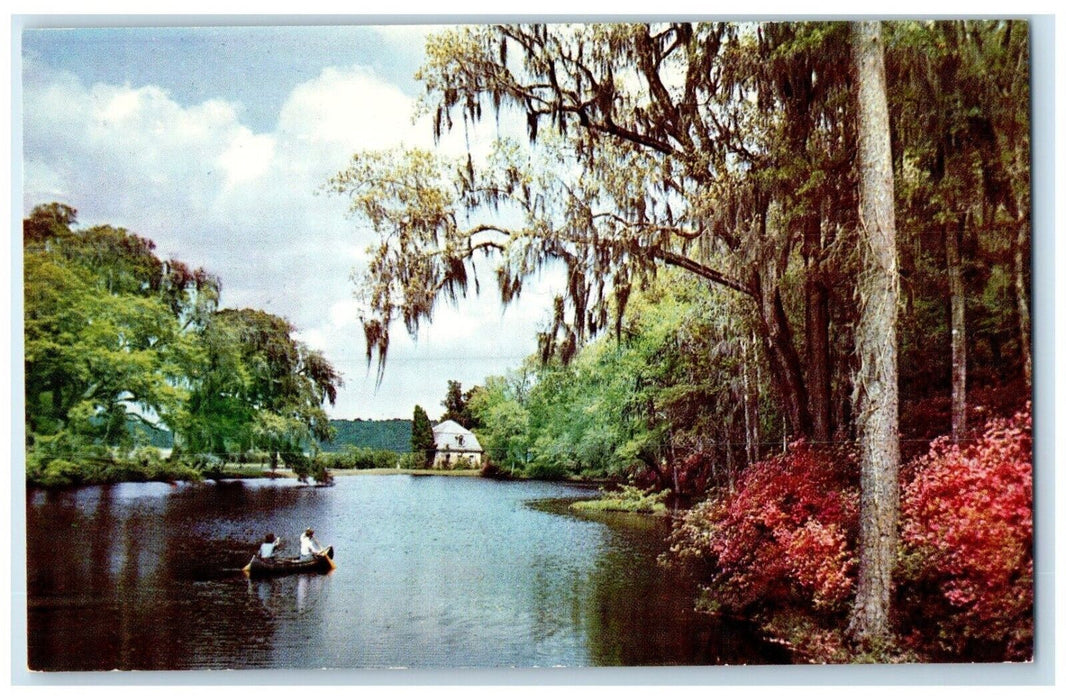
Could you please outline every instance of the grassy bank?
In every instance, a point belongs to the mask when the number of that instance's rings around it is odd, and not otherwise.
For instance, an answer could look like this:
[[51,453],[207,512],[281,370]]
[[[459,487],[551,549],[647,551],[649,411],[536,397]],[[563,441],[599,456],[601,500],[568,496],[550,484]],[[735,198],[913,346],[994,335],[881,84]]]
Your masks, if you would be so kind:
[[623,485],[619,490],[600,489],[601,497],[593,500],[573,502],[570,507],[575,510],[585,512],[623,512],[661,515],[667,512],[665,501],[670,492],[647,492],[636,487]]
[[135,462],[98,460],[98,461],[74,463],[63,459],[54,459],[43,465],[34,464],[28,460],[26,468],[27,485],[46,488],[58,488],[131,482],[136,483],[155,482],[200,481],[204,476],[196,470],[184,465],[164,462]]

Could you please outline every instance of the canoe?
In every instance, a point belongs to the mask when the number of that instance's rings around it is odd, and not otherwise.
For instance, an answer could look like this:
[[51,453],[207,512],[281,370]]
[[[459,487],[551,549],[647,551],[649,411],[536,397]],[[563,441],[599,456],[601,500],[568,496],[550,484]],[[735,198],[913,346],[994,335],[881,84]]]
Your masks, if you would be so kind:
[[329,546],[322,555],[315,555],[309,560],[302,560],[298,558],[284,558],[262,559],[256,554],[243,570],[246,575],[253,578],[261,578],[302,573],[325,573],[336,567],[332,562],[333,554],[333,547]]

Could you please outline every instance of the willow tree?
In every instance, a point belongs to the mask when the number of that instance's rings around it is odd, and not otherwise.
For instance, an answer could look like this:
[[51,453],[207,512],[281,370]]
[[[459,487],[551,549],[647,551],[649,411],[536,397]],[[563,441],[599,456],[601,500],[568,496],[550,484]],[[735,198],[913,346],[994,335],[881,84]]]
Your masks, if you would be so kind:
[[333,431],[323,406],[335,402],[342,379],[325,356],[293,338],[296,328],[285,319],[263,311],[251,309],[225,309],[212,314],[201,335],[203,363],[192,384],[189,400],[178,424],[180,446],[202,466],[254,448],[269,451],[272,466],[276,467],[280,456],[303,478],[309,467],[303,455],[308,445],[333,438]]

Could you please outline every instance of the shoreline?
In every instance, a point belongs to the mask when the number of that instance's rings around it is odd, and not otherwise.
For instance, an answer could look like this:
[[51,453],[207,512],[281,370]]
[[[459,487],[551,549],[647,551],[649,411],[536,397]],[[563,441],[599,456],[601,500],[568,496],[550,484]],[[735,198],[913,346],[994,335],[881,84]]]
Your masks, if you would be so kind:
[[329,471],[333,477],[344,476],[371,475],[400,475],[404,474],[415,476],[455,476],[468,477],[481,475],[481,469],[465,469],[445,470],[423,469],[389,468],[374,468],[370,469],[354,469]]
[[[266,465],[232,465],[217,473],[203,474],[197,479],[184,478],[180,475],[159,476],[108,480],[91,480],[77,483],[45,484],[29,479],[25,482],[28,487],[46,489],[61,489],[124,483],[193,483],[207,481],[224,481],[276,479],[299,479],[294,471],[284,468],[272,470]],[[610,480],[573,477],[557,479],[540,479],[516,475],[485,475],[482,469],[451,469],[372,468],[368,469],[350,469],[329,471],[330,476],[334,478],[343,477],[405,475],[417,477],[439,476],[467,478],[476,477],[492,481],[514,481],[541,480],[593,487],[609,484]],[[308,476],[308,485],[328,487],[328,483],[320,483]]]

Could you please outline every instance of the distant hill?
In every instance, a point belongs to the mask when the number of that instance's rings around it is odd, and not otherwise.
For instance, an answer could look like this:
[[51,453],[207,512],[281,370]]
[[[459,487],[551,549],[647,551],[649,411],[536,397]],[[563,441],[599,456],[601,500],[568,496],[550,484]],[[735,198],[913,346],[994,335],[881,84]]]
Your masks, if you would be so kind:
[[411,419],[368,420],[358,419],[353,420],[335,419],[329,422],[336,431],[336,438],[330,443],[320,443],[321,450],[328,452],[341,452],[348,446],[384,449],[400,453],[409,452],[411,443]]
[[[411,436],[411,419],[368,420],[358,419],[353,420],[335,419],[329,422],[336,430],[336,437],[332,443],[320,443],[320,448],[327,452],[341,452],[348,446],[364,447],[376,449],[385,449],[400,453],[410,452]],[[129,419],[126,427],[139,443],[165,449],[173,447],[173,434],[166,430],[156,429],[146,425],[141,421]]]

